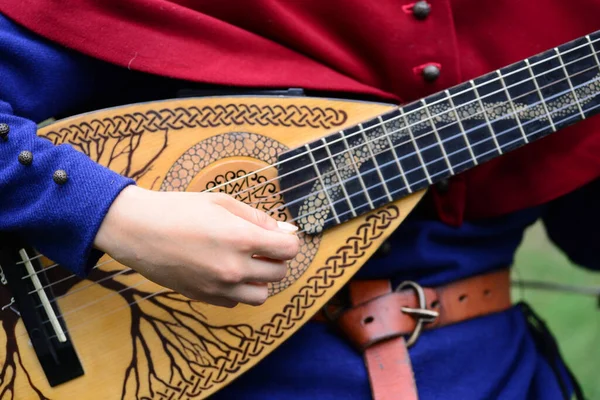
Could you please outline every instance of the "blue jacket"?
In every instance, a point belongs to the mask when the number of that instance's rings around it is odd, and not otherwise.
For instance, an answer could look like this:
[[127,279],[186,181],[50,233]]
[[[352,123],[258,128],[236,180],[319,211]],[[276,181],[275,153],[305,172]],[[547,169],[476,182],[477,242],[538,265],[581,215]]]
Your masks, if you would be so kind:
[[[55,146],[36,136],[36,123],[50,117],[90,109],[95,105],[122,102],[133,79],[148,88],[161,87],[165,80],[117,68],[72,52],[38,37],[0,16],[0,122],[10,126],[8,141],[0,141],[0,231],[17,233],[46,255],[82,277],[102,254],[92,249],[93,238],[110,204],[123,188],[134,182],[94,163],[68,145]],[[598,241],[600,186],[597,182],[551,203],[498,218],[466,223],[456,229],[416,212],[390,237],[391,253],[372,260],[359,273],[358,278],[391,278],[396,284],[407,278],[425,285],[435,285],[510,265],[525,229],[539,219],[543,220],[551,238],[575,262],[587,268],[600,269],[600,255],[594,254]],[[410,351],[421,399],[560,399],[560,392],[554,374],[536,348],[521,312],[516,307],[505,312],[426,332]],[[256,367],[217,394],[214,398],[257,399],[366,399],[371,398],[362,357],[342,339],[322,323],[309,323]],[[68,182],[60,186],[52,180],[53,171],[64,169],[68,175]],[[33,163],[27,166],[18,163],[18,154],[24,150],[32,151]],[[161,95],[154,90],[143,95],[153,97]]]

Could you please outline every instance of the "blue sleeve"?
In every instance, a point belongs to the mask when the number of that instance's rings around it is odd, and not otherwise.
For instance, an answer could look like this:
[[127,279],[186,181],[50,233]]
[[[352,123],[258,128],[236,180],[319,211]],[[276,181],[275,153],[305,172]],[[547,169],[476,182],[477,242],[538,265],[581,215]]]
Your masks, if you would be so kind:
[[552,202],[547,207],[543,221],[550,239],[564,252],[571,261],[583,267],[600,271],[600,178],[583,187]]
[[[49,117],[62,114],[93,98],[104,80],[110,80],[112,68],[98,61],[89,59],[48,42],[19,27],[0,14],[0,122],[9,126],[7,140],[0,140],[0,231],[17,235],[51,259],[82,277],[102,254],[93,248],[93,239],[111,203],[124,187],[134,182],[96,163],[69,145],[56,145],[36,135],[36,123]],[[56,170],[65,170],[68,178],[65,184],[58,184],[52,179]],[[34,156],[31,164],[19,163],[18,156],[23,151],[29,151]]]

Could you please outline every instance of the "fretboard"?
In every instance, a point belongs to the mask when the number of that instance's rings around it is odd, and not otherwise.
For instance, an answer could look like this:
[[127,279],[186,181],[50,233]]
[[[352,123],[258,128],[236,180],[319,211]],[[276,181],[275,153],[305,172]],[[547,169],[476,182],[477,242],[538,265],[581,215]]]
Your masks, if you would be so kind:
[[280,185],[289,209],[301,228],[310,233],[316,233],[360,215],[541,138],[600,112],[600,31],[540,54],[404,106],[281,155],[279,166]]

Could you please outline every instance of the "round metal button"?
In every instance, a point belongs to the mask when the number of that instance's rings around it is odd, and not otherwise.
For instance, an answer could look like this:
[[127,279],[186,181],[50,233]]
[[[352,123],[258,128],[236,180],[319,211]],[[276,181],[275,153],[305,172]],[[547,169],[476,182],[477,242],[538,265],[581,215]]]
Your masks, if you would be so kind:
[[0,123],[0,138],[4,140],[7,140],[7,137],[10,131],[10,127],[5,123]]
[[54,182],[60,185],[61,185],[65,184],[68,181],[68,177],[66,171],[62,170],[58,170],[54,172],[53,177]]
[[431,9],[431,5],[426,1],[419,1],[414,4],[414,5],[412,10],[414,15],[417,19],[422,20],[426,18],[430,13]]
[[373,257],[376,258],[380,258],[385,257],[391,254],[392,250],[392,246],[390,242],[386,240],[380,246],[376,251]]
[[27,166],[32,164],[33,158],[33,154],[29,151],[23,150],[25,151],[21,151],[18,157],[18,161],[23,165]]
[[423,69],[422,73],[425,80],[430,82],[435,80],[439,77],[440,73],[440,71],[438,67],[434,65],[428,65]]
[[437,190],[440,194],[444,194],[448,192],[450,184],[448,179],[443,179],[441,180],[435,184],[435,186]]

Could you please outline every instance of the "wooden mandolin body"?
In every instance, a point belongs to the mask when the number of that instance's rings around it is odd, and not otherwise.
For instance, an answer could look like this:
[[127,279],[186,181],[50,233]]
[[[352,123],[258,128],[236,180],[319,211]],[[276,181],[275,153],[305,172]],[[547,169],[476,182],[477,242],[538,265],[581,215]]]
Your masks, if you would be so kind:
[[[230,310],[192,301],[154,284],[105,256],[87,279],[68,278],[54,287],[58,305],[74,347],[84,369],[82,376],[54,387],[49,385],[19,316],[9,308],[2,311],[3,336],[0,340],[0,399],[203,399],[222,388],[260,361],[305,323],[352,277],[402,221],[424,194],[419,192],[315,235],[301,234],[302,246],[300,254],[290,262],[288,276],[281,282],[271,286],[271,297],[260,307],[239,306]],[[101,164],[135,179],[141,187],[165,191],[202,191],[214,188],[272,213],[286,202],[278,190],[276,167],[267,167],[276,163],[278,154],[388,111],[390,106],[375,103],[294,97],[212,97],[174,100],[131,105],[94,112],[59,121],[40,130],[39,134],[57,144],[70,144]],[[53,281],[71,275],[55,267]],[[277,211],[272,216],[282,220],[291,219],[289,212]],[[2,287],[2,298],[8,302],[10,296]]]

